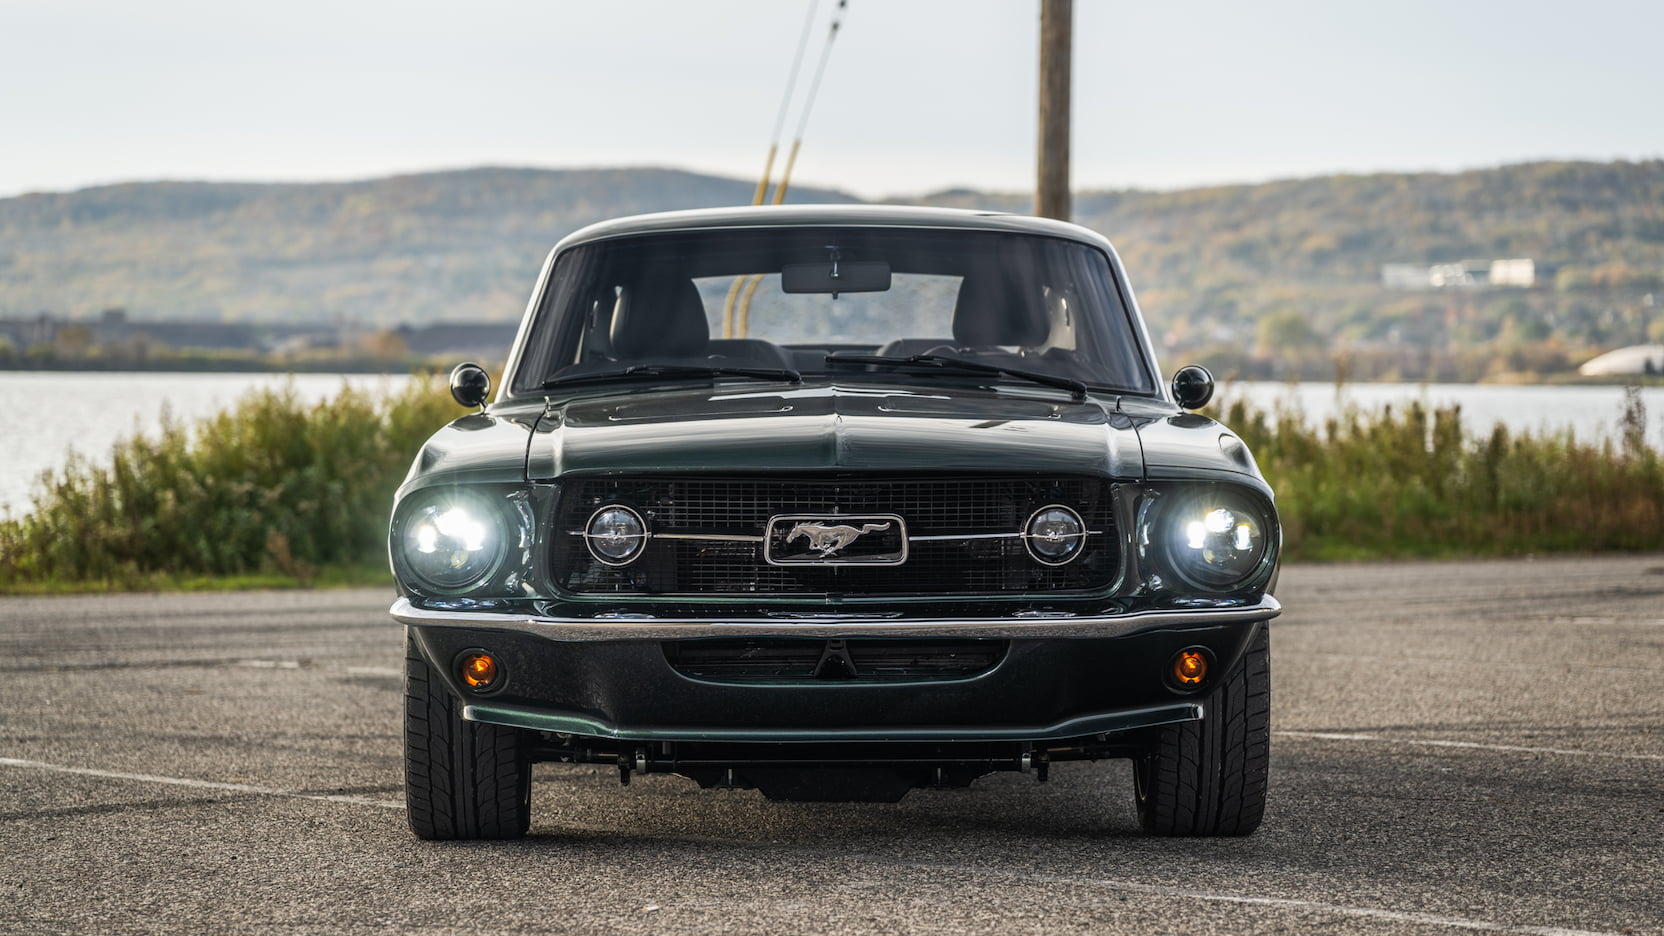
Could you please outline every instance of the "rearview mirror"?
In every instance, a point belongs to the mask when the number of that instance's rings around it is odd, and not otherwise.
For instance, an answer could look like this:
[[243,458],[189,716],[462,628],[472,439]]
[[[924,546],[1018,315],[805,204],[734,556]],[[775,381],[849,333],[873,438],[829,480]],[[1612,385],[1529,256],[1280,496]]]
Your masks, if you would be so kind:
[[891,268],[889,263],[881,261],[831,261],[829,262],[786,264],[781,268],[782,291],[786,293],[830,293],[836,298],[838,293],[877,292],[891,289]]

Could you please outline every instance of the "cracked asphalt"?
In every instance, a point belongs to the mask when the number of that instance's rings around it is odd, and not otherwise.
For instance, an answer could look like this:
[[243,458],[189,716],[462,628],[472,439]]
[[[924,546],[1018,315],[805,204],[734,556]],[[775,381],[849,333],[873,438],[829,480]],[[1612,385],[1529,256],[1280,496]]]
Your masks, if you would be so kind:
[[648,776],[623,789],[608,769],[539,765],[531,837],[511,843],[422,844],[404,826],[400,764],[401,632],[384,613],[392,595],[376,591],[0,599],[0,933],[790,933],[1664,933],[1664,555],[1477,562],[1305,565],[1285,568],[1279,593],[1288,610],[1273,626],[1273,745],[1270,804],[1263,829],[1244,840],[1153,840],[1137,834],[1127,763],[1058,764],[1044,786],[1031,776],[995,775],[962,792],[917,791],[897,805],[775,804],[749,791],[703,791],[680,777]]

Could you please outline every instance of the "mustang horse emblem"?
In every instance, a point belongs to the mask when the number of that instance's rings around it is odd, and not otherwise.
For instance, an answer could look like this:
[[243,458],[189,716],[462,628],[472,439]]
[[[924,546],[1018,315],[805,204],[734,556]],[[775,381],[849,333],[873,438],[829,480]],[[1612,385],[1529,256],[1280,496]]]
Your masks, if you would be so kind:
[[852,543],[866,533],[889,529],[892,523],[865,523],[859,528],[847,525],[828,525],[818,522],[804,522],[795,525],[784,540],[788,544],[801,537],[807,537],[811,549],[816,550],[819,557],[829,557]]

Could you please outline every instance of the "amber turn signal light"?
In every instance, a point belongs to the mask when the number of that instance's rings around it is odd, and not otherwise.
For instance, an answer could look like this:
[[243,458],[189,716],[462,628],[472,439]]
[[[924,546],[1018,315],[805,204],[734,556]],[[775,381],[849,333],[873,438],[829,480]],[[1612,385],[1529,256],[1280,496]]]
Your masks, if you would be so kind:
[[459,665],[461,678],[468,687],[477,692],[486,692],[497,684],[499,676],[499,666],[491,655],[482,651],[469,651],[460,658]]
[[1171,673],[1179,687],[1194,687],[1200,685],[1206,677],[1209,666],[1208,659],[1201,650],[1181,650],[1173,660]]

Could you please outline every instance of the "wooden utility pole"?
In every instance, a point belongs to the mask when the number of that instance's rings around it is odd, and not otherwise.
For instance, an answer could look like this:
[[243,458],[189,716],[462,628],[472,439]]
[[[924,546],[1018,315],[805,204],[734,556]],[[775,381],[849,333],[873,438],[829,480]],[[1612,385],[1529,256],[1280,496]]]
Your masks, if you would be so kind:
[[1038,161],[1035,215],[1067,221],[1071,218],[1070,161],[1072,0],[1041,0]]

